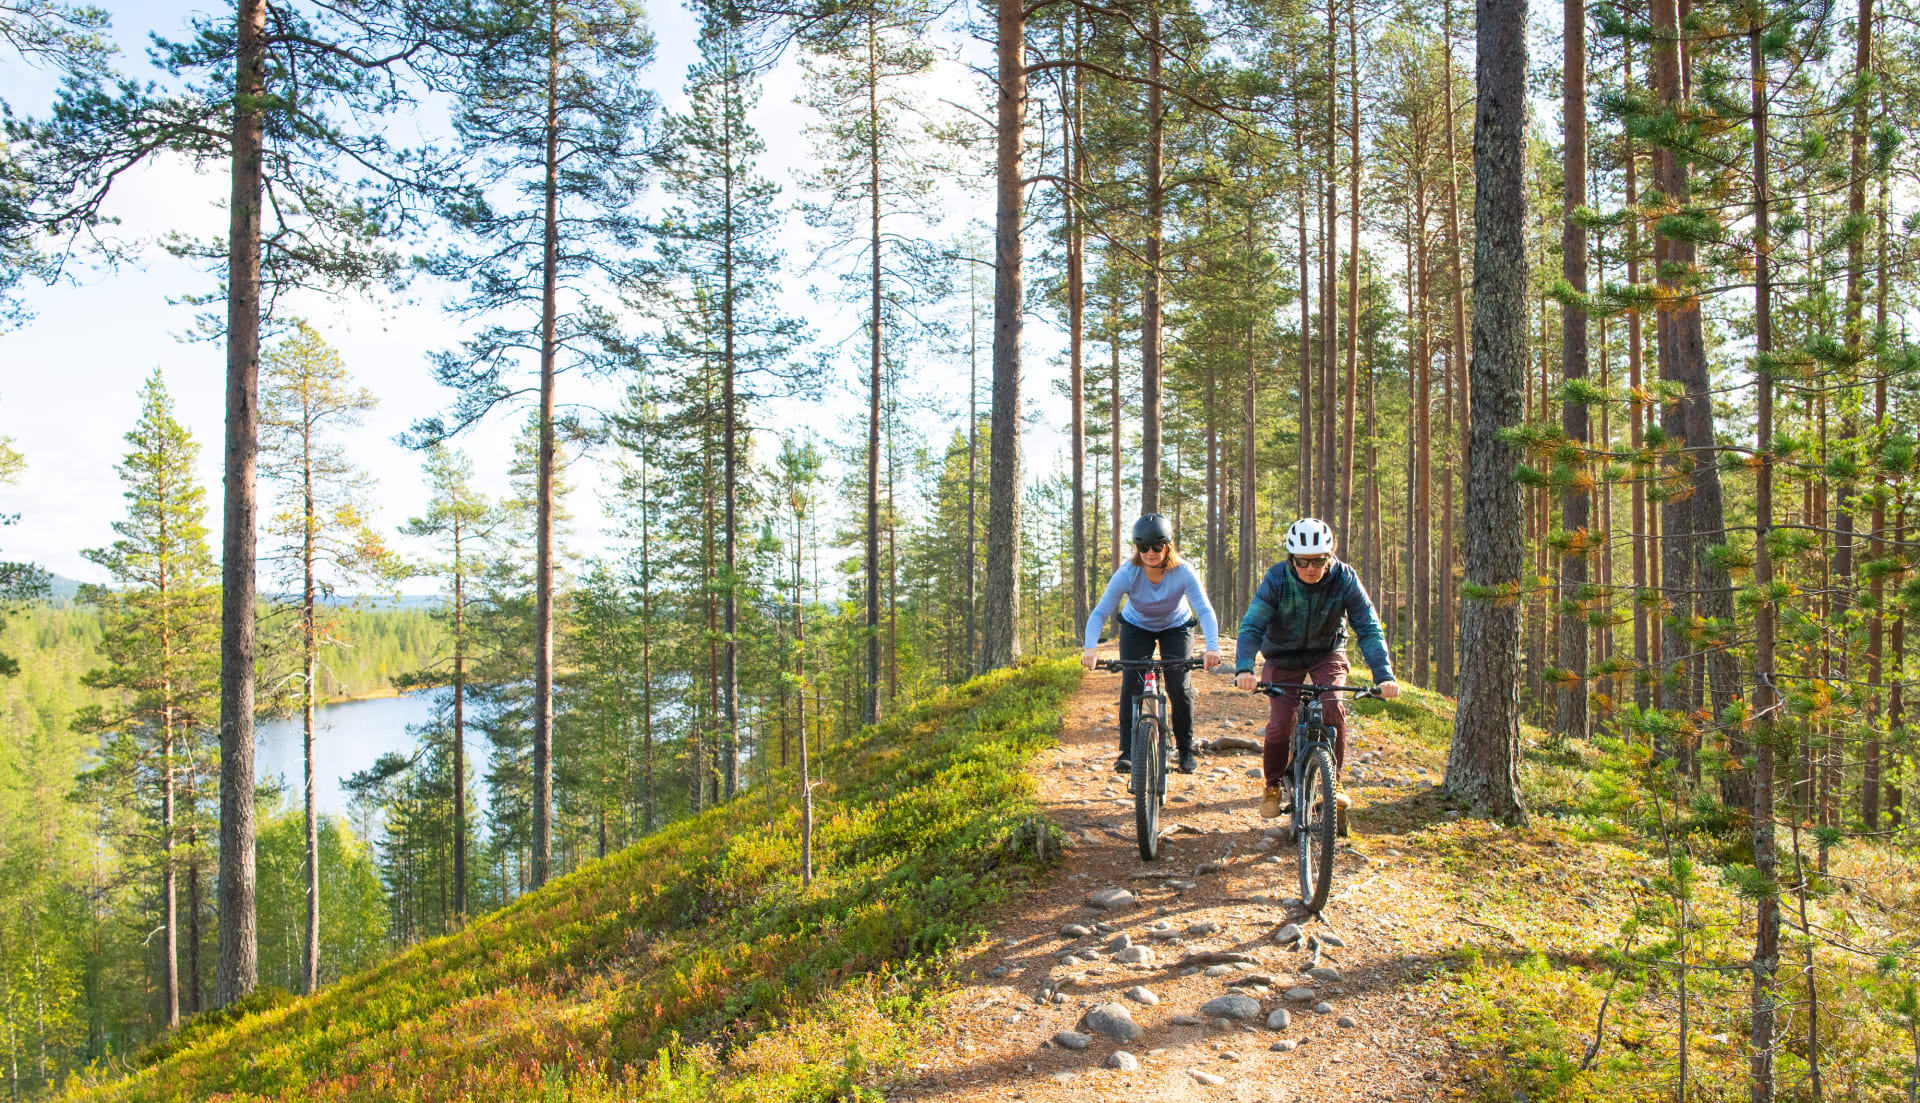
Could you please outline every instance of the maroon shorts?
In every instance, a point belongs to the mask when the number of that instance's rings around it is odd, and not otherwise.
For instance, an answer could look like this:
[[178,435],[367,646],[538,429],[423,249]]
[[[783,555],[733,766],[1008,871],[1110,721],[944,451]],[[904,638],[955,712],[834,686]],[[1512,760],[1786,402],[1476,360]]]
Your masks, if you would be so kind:
[[[1270,698],[1270,712],[1264,735],[1263,771],[1267,785],[1278,785],[1286,777],[1300,696],[1299,691],[1289,691],[1284,695]],[[1281,670],[1272,661],[1263,660],[1261,681],[1308,683],[1319,685],[1344,684],[1350,667],[1344,654],[1336,652],[1311,668],[1304,670]],[[1337,768],[1343,764],[1346,748],[1344,695],[1328,694],[1321,697],[1324,721],[1334,730],[1334,752]]]

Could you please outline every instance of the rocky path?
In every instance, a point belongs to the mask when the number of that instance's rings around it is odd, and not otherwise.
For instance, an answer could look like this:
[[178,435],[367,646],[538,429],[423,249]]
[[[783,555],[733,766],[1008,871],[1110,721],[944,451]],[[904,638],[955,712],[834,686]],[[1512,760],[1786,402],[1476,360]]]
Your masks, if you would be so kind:
[[1006,910],[988,947],[961,971],[970,978],[947,1006],[941,1036],[912,1080],[889,1091],[889,1098],[963,1101],[1168,1100],[1314,1101],[1443,1099],[1457,1095],[1442,996],[1428,980],[1448,946],[1451,906],[1399,834],[1446,815],[1431,787],[1441,768],[1436,750],[1357,729],[1343,785],[1354,795],[1353,831],[1337,862],[1332,900],[1320,920],[1298,909],[1295,860],[1258,817],[1258,753],[1266,699],[1236,692],[1226,677],[1197,674],[1196,736],[1206,750],[1195,775],[1173,775],[1162,822],[1167,842],[1155,863],[1139,860],[1125,780],[1113,774],[1118,675],[1090,674],[1070,706],[1061,747],[1038,760],[1041,805],[1076,841],[1059,868]]

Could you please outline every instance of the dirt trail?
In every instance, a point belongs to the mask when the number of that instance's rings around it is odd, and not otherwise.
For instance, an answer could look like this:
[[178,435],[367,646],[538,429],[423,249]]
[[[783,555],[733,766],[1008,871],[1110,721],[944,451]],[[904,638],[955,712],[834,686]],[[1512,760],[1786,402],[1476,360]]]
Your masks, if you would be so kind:
[[[1289,905],[1299,891],[1292,850],[1262,836],[1275,822],[1258,819],[1258,754],[1234,749],[1203,753],[1195,775],[1173,775],[1161,825],[1170,833],[1157,862],[1139,860],[1125,780],[1114,775],[1118,675],[1090,674],[1069,707],[1060,747],[1037,760],[1041,806],[1077,840],[1058,869],[1005,910],[989,949],[968,963],[930,1059],[888,1098],[963,1101],[1170,1100],[1303,1101],[1444,1099],[1458,1094],[1441,996],[1424,983],[1448,947],[1453,907],[1397,836],[1444,814],[1429,780],[1440,777],[1436,752],[1356,725],[1343,785],[1354,797],[1352,838],[1344,841],[1323,921]],[[1227,677],[1197,674],[1196,740],[1203,745],[1224,735],[1259,740],[1266,700],[1236,692]],[[1145,1034],[1125,1046],[1083,1025],[1088,1009],[1108,1001],[1125,1005]],[[1259,999],[1259,1016],[1247,1022],[1200,1016],[1203,1003],[1232,992]],[[1255,961],[1211,970],[1181,965],[1183,955],[1206,951],[1243,952]],[[1309,935],[1334,935],[1315,953],[1277,944],[1273,935],[1290,922]],[[1154,953],[1148,964],[1120,964],[1109,947],[1120,933]],[[1111,887],[1131,890],[1137,903],[1111,911],[1090,905],[1089,895]],[[1076,1051],[1054,1043],[1060,1031],[1091,1035],[1091,1045]],[[1132,1070],[1108,1066],[1117,1049],[1137,1059]],[[1268,1016],[1284,1007],[1292,1018],[1284,1028],[1270,1028]],[[1126,995],[1138,985],[1159,998],[1150,1006]],[[1069,951],[1094,951],[1098,957],[1062,963]],[[1334,970],[1337,979],[1305,975],[1314,966]],[[1069,924],[1090,929],[1084,937],[1062,934]]]

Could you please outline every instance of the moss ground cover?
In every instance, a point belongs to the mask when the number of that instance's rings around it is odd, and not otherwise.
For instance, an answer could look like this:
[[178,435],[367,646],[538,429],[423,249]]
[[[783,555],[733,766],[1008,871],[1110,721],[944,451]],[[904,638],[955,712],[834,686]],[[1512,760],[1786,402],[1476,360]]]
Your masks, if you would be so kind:
[[567,877],[456,934],[419,945],[317,994],[227,1022],[204,1025],[147,1066],[119,1076],[103,1071],[71,1087],[74,1100],[826,1099],[858,1096],[911,1050],[949,951],[977,935],[983,914],[1039,865],[1035,844],[1052,830],[1037,818],[1026,760],[1052,743],[1080,671],[1071,663],[1047,660],[992,674],[931,697],[844,745],[820,749],[825,778],[816,791],[815,878],[805,889],[799,881],[798,805],[792,777],[774,776],[759,788]]

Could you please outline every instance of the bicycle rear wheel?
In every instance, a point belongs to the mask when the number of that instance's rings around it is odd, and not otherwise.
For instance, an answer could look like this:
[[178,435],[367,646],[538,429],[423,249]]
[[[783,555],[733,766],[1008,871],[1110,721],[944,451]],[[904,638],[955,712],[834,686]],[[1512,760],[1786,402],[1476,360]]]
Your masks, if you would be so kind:
[[1299,880],[1303,905],[1309,912],[1318,914],[1326,904],[1330,888],[1335,847],[1336,815],[1336,782],[1332,758],[1326,748],[1314,748],[1304,766],[1301,792],[1296,796],[1295,815]]
[[1157,721],[1144,715],[1135,725],[1131,744],[1136,831],[1139,854],[1143,861],[1155,861],[1159,852],[1158,820],[1165,773],[1164,736]]

